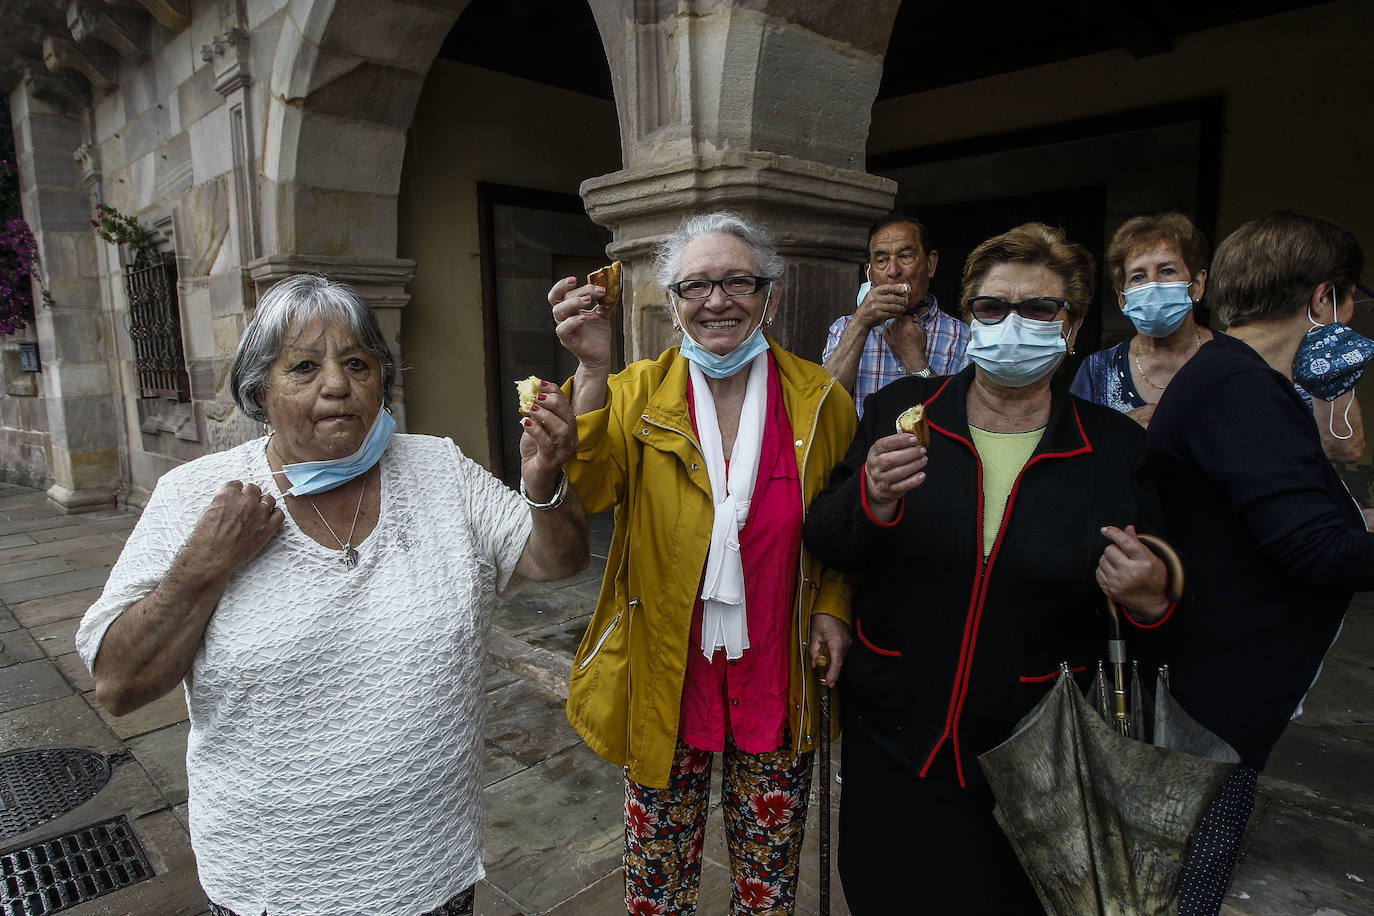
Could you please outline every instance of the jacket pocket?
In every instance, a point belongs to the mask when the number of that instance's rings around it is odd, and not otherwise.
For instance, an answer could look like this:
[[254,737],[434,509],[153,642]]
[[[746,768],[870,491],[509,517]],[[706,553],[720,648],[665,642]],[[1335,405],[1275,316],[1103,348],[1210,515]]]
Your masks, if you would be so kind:
[[630,601],[626,610],[618,612],[615,616],[603,629],[587,654],[577,665],[579,671],[587,668],[600,652],[608,640],[614,633],[627,613],[640,603],[638,597]]
[[865,636],[861,620],[856,618],[855,625],[856,634],[861,643],[871,651],[880,655],[892,658],[901,658],[902,652],[898,650],[884,648],[872,642]]

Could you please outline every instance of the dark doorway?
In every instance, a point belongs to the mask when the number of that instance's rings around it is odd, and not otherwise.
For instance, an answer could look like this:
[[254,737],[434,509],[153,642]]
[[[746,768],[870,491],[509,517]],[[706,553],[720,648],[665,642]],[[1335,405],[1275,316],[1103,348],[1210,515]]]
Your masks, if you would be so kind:
[[606,263],[605,249],[612,235],[589,219],[578,196],[488,183],[478,183],[484,325],[486,345],[489,436],[493,472],[512,485],[518,482],[521,418],[516,408],[514,382],[532,375],[561,384],[576,369],[576,360],[562,347],[553,331],[547,293],[555,280],[569,276],[584,277]]

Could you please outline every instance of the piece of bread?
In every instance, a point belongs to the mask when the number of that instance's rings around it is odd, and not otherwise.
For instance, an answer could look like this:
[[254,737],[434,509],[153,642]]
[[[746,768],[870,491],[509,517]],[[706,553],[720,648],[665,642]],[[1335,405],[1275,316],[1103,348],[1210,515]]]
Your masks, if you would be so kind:
[[531,408],[536,401],[541,389],[541,380],[536,374],[515,383],[519,399],[519,410],[520,414],[528,416]]
[[599,303],[603,312],[607,313],[615,307],[620,297],[621,289],[622,265],[620,261],[616,260],[611,264],[596,271],[588,276],[588,283],[604,287],[606,291]]
[[896,427],[898,431],[916,435],[921,446],[929,446],[929,428],[923,405],[917,404],[907,409],[897,418]]

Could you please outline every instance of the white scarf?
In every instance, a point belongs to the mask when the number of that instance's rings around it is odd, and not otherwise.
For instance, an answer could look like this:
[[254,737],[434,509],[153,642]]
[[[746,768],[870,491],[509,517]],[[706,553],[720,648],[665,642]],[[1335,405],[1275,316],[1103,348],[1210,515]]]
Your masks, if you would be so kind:
[[738,533],[748,519],[759,464],[767,400],[768,352],[753,359],[727,476],[715,403],[705,376],[695,364],[689,364],[693,389],[698,435],[712,490],[714,516],[702,590],[703,612],[701,650],[709,661],[717,648],[724,646],[728,659],[738,659],[749,646],[747,626],[744,578]]

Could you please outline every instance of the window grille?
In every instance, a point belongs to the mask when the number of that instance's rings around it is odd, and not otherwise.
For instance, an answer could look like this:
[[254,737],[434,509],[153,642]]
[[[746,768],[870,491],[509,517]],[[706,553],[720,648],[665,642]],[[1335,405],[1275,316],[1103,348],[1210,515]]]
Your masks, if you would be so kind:
[[125,285],[128,298],[127,328],[134,347],[140,396],[166,398],[184,402],[190,400],[189,379],[186,369],[182,341],[175,257],[173,253],[142,250],[132,265],[125,268]]

